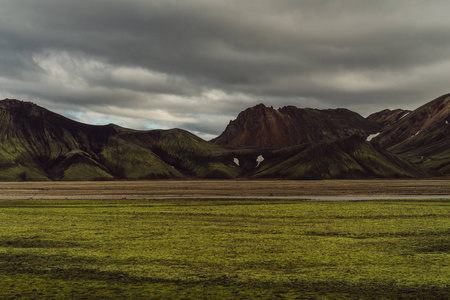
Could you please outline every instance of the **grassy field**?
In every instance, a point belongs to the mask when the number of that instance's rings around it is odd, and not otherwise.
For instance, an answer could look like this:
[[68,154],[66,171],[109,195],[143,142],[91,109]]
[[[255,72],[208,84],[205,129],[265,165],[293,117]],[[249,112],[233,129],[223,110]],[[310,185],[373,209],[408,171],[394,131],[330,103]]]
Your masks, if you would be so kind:
[[450,200],[336,202],[317,202],[286,200],[188,200],[0,200],[0,299],[34,298],[117,299],[338,299],[344,298],[429,299],[447,299],[450,295]]

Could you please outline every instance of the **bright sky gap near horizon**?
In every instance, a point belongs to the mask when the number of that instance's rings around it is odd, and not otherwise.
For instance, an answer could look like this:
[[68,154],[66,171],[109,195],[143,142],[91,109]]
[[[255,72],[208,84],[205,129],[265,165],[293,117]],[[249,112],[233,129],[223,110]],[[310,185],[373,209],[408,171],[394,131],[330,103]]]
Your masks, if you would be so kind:
[[0,99],[13,98],[32,102],[76,120],[91,124],[113,123],[134,129],[183,128],[207,140],[219,135],[231,119],[235,118],[240,111],[260,103],[277,108],[287,105],[316,108],[348,108],[364,116],[386,108],[414,109],[449,91],[450,65],[450,2],[409,0],[386,1],[260,0],[237,1],[187,0],[121,0],[74,1],[60,0],[0,0]]

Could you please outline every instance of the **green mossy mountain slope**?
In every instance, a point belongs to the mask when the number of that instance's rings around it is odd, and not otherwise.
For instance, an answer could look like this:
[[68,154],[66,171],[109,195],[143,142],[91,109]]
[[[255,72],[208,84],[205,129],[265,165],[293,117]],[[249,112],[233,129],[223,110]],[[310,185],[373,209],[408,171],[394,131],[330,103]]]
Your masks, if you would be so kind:
[[[341,178],[363,178],[422,177],[426,174],[395,156],[372,146],[358,138],[348,138],[333,142],[313,143],[277,150],[263,150],[254,148],[242,149],[230,149],[206,141],[186,131],[180,129],[141,131],[123,128],[112,124],[101,126],[88,125],[71,120],[29,102],[7,99],[0,102],[0,180],[5,181],[40,180],[133,180],[156,179],[221,179],[254,178],[318,179]],[[264,160],[259,164],[256,159],[263,156]]]
[[392,152],[402,158],[426,169],[435,171],[442,175],[450,175],[450,126],[444,126],[446,127],[434,128],[434,129],[419,135],[414,139],[392,150]]
[[178,129],[168,130],[138,131],[124,128],[114,125],[96,126],[84,124],[68,119],[31,103],[14,100],[2,100],[0,106],[0,180],[103,180],[124,179],[128,180],[151,179],[206,178],[235,178],[239,176],[240,171],[231,158],[224,156],[225,149],[207,142],[183,130]]
[[355,136],[330,142],[326,142],[315,144],[311,144],[275,151],[267,155],[267,160],[262,163],[260,169],[253,174],[252,178],[274,178],[297,179],[334,179],[338,178],[343,179],[372,178],[406,178],[427,177],[428,173],[384,150],[375,148],[367,142],[357,136]]

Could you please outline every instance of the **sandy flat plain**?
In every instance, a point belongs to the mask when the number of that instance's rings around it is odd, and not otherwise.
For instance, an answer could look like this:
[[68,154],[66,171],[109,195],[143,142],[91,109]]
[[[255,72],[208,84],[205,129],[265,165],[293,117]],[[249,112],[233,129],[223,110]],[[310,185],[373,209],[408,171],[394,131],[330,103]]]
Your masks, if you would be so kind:
[[274,180],[263,181],[229,180],[194,180],[190,181],[122,181],[100,182],[0,182],[0,199],[6,200],[23,199],[54,199],[58,198],[75,199],[146,199],[184,197],[186,198],[197,197],[283,197],[336,196],[409,196],[432,195],[450,195],[450,180],[336,180],[314,181],[296,181]]

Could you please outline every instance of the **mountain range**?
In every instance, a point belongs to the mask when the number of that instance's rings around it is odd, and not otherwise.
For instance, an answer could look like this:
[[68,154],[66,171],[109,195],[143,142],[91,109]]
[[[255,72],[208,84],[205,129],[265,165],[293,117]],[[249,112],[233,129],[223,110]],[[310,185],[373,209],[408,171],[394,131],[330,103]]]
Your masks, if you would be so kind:
[[206,141],[182,129],[140,131],[121,127],[113,124],[98,126],[80,123],[57,114],[30,102],[8,99],[0,101],[0,180],[132,180],[155,179],[229,179],[244,178],[248,179],[269,178],[292,179],[375,178],[413,178],[450,175],[450,154],[449,150],[450,95],[444,95],[412,111],[398,110],[384,110],[365,118],[347,109],[302,109],[291,106],[275,109],[261,104],[243,111],[229,124],[221,135],[211,141]]

